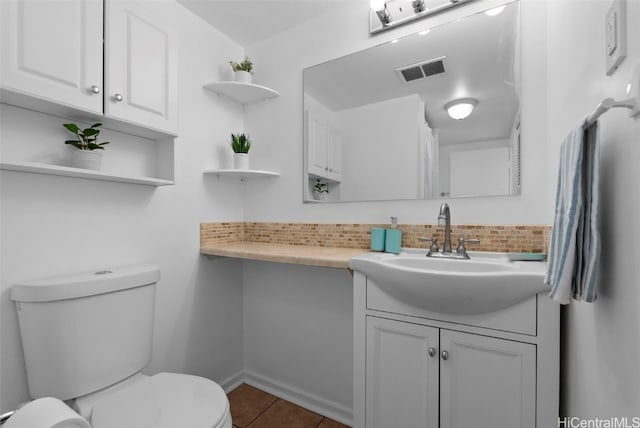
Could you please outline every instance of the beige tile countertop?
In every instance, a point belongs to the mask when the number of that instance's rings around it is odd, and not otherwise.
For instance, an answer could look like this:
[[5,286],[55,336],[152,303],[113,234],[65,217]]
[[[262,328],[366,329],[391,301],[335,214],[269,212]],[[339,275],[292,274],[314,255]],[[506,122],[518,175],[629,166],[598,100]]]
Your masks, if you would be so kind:
[[368,251],[368,249],[324,247],[317,246],[295,245],[249,242],[238,242],[236,243],[226,243],[206,244],[201,246],[200,253],[204,255],[276,262],[335,268],[348,268],[348,262],[350,258]]

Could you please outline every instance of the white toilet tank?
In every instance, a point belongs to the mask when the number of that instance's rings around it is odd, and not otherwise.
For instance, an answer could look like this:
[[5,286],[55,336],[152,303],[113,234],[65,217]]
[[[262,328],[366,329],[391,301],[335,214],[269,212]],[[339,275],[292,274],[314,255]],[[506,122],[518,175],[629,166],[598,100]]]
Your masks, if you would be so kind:
[[142,265],[25,282],[13,285],[11,297],[16,303],[30,392],[33,398],[51,396],[64,400],[78,397],[109,386],[141,370],[150,361],[152,341],[155,292],[155,284],[159,278],[159,267],[151,265]]

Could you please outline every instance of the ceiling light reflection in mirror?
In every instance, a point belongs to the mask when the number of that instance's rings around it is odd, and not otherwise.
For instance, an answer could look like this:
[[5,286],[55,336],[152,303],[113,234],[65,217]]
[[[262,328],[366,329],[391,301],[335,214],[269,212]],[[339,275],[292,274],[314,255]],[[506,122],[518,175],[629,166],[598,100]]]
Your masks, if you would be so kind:
[[[304,69],[304,201],[317,201],[312,188],[319,183],[326,184],[330,193],[322,198],[334,202],[510,195],[520,193],[520,11],[518,2],[512,2],[497,14],[479,13],[408,36],[317,65]],[[472,113],[463,119],[453,119],[447,110],[451,102],[471,99]]]

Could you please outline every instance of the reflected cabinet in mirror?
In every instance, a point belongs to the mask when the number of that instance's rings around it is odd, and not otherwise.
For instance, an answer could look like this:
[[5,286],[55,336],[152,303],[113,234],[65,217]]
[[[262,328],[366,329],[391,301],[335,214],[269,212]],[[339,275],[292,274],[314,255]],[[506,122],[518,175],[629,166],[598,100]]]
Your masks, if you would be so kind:
[[470,16],[330,61],[304,70],[304,201],[326,201],[331,202],[439,198],[519,194],[520,188],[520,5],[516,2]]

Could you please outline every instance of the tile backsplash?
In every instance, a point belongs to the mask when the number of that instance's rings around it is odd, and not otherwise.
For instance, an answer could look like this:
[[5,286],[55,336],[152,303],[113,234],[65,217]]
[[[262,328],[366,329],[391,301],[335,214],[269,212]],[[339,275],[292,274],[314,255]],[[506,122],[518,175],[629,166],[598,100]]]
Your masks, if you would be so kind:
[[[240,242],[257,242],[279,244],[348,248],[370,248],[370,228],[375,227],[385,227],[389,225],[375,224],[341,223],[286,223],[264,222],[218,222],[214,223],[201,223],[200,228],[201,246]],[[451,229],[452,245],[454,249],[460,236],[480,239],[480,245],[467,244],[467,250],[506,252],[546,252],[551,234],[551,226],[543,225],[452,225]],[[399,229],[403,230],[402,247],[427,248],[428,244],[417,239],[422,236],[426,237],[437,236],[440,248],[444,240],[444,228],[433,224],[399,224]]]

